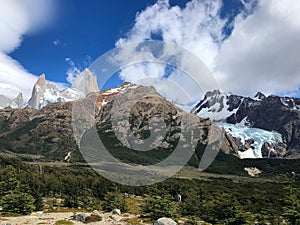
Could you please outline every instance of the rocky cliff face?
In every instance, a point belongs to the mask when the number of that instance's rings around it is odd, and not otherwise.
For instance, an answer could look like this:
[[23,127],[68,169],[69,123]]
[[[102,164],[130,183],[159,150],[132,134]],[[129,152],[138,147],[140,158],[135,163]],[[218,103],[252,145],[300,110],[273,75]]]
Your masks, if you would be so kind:
[[71,113],[72,103],[55,103],[46,106],[42,110],[28,109],[17,109],[7,108],[3,110],[0,110],[0,135],[1,151],[4,151],[16,153],[25,157],[35,156],[32,158],[40,157],[41,161],[46,160],[59,159],[63,160],[64,158],[70,150],[74,153],[74,158],[79,161],[81,156],[76,151],[76,144],[74,143],[74,139],[72,135]]
[[73,84],[72,88],[73,88],[80,91],[86,96],[91,93],[100,91],[99,90],[99,89],[96,77],[93,74],[89,69],[85,69],[84,71],[77,76],[73,82]]
[[[175,148],[179,141],[180,134],[184,129],[189,130],[193,124],[198,126],[199,132],[191,134],[191,139],[187,142],[195,147],[199,142],[203,146],[208,143],[208,136],[214,136],[216,133],[210,131],[212,124],[211,120],[201,118],[178,109],[171,103],[167,101],[157,93],[154,88],[148,87],[138,86],[126,83],[120,87],[90,94],[87,98],[96,99],[96,106],[94,115],[96,119],[96,123],[99,134],[104,143],[110,148],[113,154],[120,155],[128,160],[137,154],[128,148],[138,144],[139,140],[144,140],[148,138],[150,134],[148,130],[155,126],[155,133],[161,133],[159,129],[166,129],[166,135],[161,137],[161,139],[157,146],[157,150],[151,151],[149,156],[142,153],[139,157],[139,161],[144,162],[154,159],[159,161],[161,156],[167,156]],[[47,105],[40,110],[32,109],[28,108],[24,109],[17,109],[7,108],[0,111],[0,141],[1,151],[17,153],[23,157],[39,156],[40,158],[35,160],[58,160],[62,161],[68,156],[68,160],[75,161],[82,161],[83,159],[77,147],[73,132],[72,119],[72,102],[60,102]],[[232,136],[228,135],[221,142],[222,151],[226,153],[237,154],[235,144],[232,140]],[[129,126],[135,138],[128,142],[128,138],[124,135],[126,126]],[[135,97],[142,93],[148,93],[140,101],[134,102]],[[189,125],[185,126],[181,126],[184,121],[182,119],[189,114]],[[112,122],[112,115],[119,118],[115,124]],[[42,77],[40,82],[38,82],[39,87],[45,84]],[[118,104],[122,105],[119,110],[112,109]],[[123,110],[130,107],[129,117],[126,116],[128,112]],[[115,130],[121,134],[117,139],[115,136]],[[117,99],[126,92],[126,97]],[[162,120],[165,125],[160,127]]]
[[[300,99],[296,98],[273,96],[275,95],[266,96],[261,93],[257,93],[254,98],[240,96],[229,94],[224,94],[219,91],[213,91],[206,94],[204,99],[197,104],[192,110],[192,113],[217,121],[221,121],[233,124],[245,125],[250,127],[259,128],[270,131],[276,131],[282,134],[283,142],[287,147],[285,151],[281,148],[274,154],[265,153],[264,156],[269,155],[279,155],[284,157],[293,158],[300,157]],[[265,147],[263,151],[267,151]]]

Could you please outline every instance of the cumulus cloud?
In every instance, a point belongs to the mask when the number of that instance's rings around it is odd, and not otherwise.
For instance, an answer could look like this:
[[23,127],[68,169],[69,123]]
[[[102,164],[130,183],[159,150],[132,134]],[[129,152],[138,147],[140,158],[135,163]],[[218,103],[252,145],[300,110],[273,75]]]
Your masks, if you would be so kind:
[[0,93],[11,96],[15,94],[14,98],[19,92],[23,92],[24,96],[28,99],[33,85],[37,78],[32,74],[28,73],[17,61],[7,55],[20,46],[22,39],[25,34],[36,32],[47,25],[51,24],[55,10],[55,0],[1,0],[0,27],[0,35],[1,39],[0,44],[0,82],[4,88],[0,88]]
[[36,82],[37,78],[33,75],[27,72],[26,71],[19,63],[8,56],[0,52],[0,94],[5,95],[12,98],[17,96],[18,93],[22,92],[26,95],[24,97],[28,98],[32,90],[32,85]]
[[150,39],[154,36],[160,36],[164,41],[182,46],[190,50],[196,54],[209,66],[213,66],[215,58],[218,52],[219,45],[224,36],[222,30],[226,21],[222,20],[219,15],[219,11],[222,5],[221,1],[215,0],[190,1],[183,10],[179,6],[170,7],[170,6],[167,0],[160,0],[155,4],[147,8],[143,11],[137,14],[134,27],[129,32],[126,38],[122,38],[115,44],[119,47],[127,43],[140,41]]
[[[240,0],[244,7],[231,22],[220,16],[223,4],[221,0],[190,0],[183,9],[177,6],[171,7],[167,0],[160,0],[155,4],[148,7],[143,11],[138,13],[134,25],[125,37],[118,40],[115,46],[119,47],[129,43],[152,39],[159,39],[182,46],[196,55],[205,63],[215,76],[222,90],[245,95],[253,95],[258,91],[277,94],[292,93],[300,87],[300,77],[298,73],[300,66],[299,60],[300,56],[300,2],[292,0],[262,0],[254,1]],[[126,70],[120,75],[124,80],[137,81],[148,73],[150,65],[140,65],[135,67],[137,72]],[[183,87],[192,87],[192,83],[182,75],[174,74],[172,78]],[[200,96],[195,88],[187,88],[188,95],[193,96],[195,101]],[[225,26],[231,26],[232,34],[224,34]],[[159,66],[152,71],[159,71],[163,69]],[[174,96],[170,89],[170,96]]]
[[[220,45],[225,36],[222,31],[227,21],[220,18],[220,9],[223,3],[218,0],[210,1],[212,0],[194,1],[188,2],[183,10],[179,6],[170,7],[168,0],[159,0],[157,3],[147,8],[143,11],[138,13],[134,25],[125,38],[121,38],[116,44],[117,47],[121,47],[125,44],[135,42],[151,39],[156,36],[166,42],[175,44],[183,47],[191,51],[199,57],[210,68],[214,67],[216,57],[219,51]],[[174,79],[181,86],[187,87],[191,82],[185,75],[178,76],[178,71],[170,75],[167,81],[163,80],[165,66],[159,65],[140,64],[133,67],[127,68],[121,72],[121,78],[134,82],[144,78],[148,74],[152,73],[153,77],[161,78],[162,83],[161,85],[155,80],[153,85],[165,95],[169,99],[175,97],[176,101],[182,104],[187,102],[186,96],[193,96],[192,100],[196,101],[201,97],[203,93],[190,93],[196,88],[186,88],[187,95],[176,96],[176,92],[172,91],[172,84],[168,89],[166,83],[175,84]],[[180,77],[183,79],[178,79]]]
[[273,0],[263,0],[259,2],[257,10],[250,16],[244,19],[239,17],[236,18],[235,27],[230,37],[223,43],[217,58],[215,73],[223,89],[228,90],[242,94],[251,95],[258,91],[262,91],[268,94],[274,93],[279,94],[283,94],[297,90],[300,85],[300,9],[300,2],[292,0],[283,0],[279,1]]

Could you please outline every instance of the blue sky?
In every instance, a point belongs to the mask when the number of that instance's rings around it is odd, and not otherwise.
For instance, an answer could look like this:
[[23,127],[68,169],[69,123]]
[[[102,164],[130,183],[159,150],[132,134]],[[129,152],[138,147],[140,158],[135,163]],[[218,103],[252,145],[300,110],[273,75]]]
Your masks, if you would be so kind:
[[[135,41],[140,41],[146,39],[158,39],[177,44],[189,50],[198,56],[211,70],[224,91],[230,91],[236,93],[250,96],[259,91],[269,94],[273,93],[278,94],[299,96],[300,78],[299,74],[300,68],[297,58],[300,58],[300,24],[296,21],[300,20],[299,0],[283,0],[279,2],[275,0],[172,0],[114,0],[107,1],[85,0],[4,0],[2,8],[7,9],[0,19],[0,36],[5,38],[0,41],[0,95],[8,84],[16,92],[20,90],[29,94],[33,82],[39,74],[45,73],[48,80],[60,83],[67,83],[67,72],[74,67],[81,70],[87,67],[98,57],[112,48]],[[134,82],[138,77],[127,76],[125,71],[122,78]],[[2,30],[1,21],[5,25]]]
[[9,55],[18,60],[28,71],[34,74],[46,73],[48,79],[53,81],[62,82],[66,82],[66,73],[69,66],[65,59],[69,56],[79,67],[87,67],[89,63],[102,54],[114,47],[116,41],[130,29],[134,21],[136,12],[142,10],[148,5],[156,1],[124,0],[113,0],[103,4],[103,1],[93,0],[84,1],[80,0],[69,1],[67,0],[56,1],[62,9],[58,14],[54,24],[50,27],[32,35],[25,35],[21,46]]
[[[108,1],[88,0],[89,1],[75,0],[71,1],[67,0],[61,0],[56,2],[61,9],[56,16],[57,17],[51,26],[33,34],[24,35],[22,45],[9,55],[20,62],[30,73],[37,74],[46,73],[48,80],[65,83],[66,81],[66,73],[70,65],[66,62],[65,58],[69,58],[82,70],[98,57],[107,51],[115,47],[116,41],[130,30],[134,24],[136,13],[141,11],[147,7],[156,3],[156,0],[112,0]],[[233,18],[243,7],[242,2],[235,0],[225,0],[221,15],[223,17],[228,17]],[[183,8],[188,1],[186,0],[171,0],[169,5],[173,6],[177,5]],[[226,27],[226,32],[230,32],[230,27]]]

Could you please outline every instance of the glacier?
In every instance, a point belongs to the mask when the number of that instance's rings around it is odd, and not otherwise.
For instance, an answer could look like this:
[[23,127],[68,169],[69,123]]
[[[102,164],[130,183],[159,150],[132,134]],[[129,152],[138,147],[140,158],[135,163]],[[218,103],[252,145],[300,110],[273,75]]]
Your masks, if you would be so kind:
[[242,143],[245,144],[245,141],[249,139],[254,139],[254,144],[252,145],[255,149],[247,149],[249,150],[243,152],[239,151],[238,153],[241,159],[250,158],[262,158],[262,156],[261,149],[264,143],[267,142],[271,144],[275,144],[281,142],[282,142],[282,136],[280,133],[273,131],[267,131],[262,129],[256,128],[252,128],[245,126],[241,125],[237,125],[221,122],[217,122],[216,125],[222,128],[233,136],[237,138],[241,138]]

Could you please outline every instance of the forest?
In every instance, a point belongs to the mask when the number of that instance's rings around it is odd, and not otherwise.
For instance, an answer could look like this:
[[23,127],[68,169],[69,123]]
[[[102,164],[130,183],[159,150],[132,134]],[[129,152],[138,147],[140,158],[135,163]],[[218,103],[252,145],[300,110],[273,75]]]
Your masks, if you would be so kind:
[[[215,224],[300,224],[300,177],[296,174],[279,173],[268,182],[256,181],[250,178],[245,180],[218,178],[204,179],[178,178],[174,177],[157,184],[141,187],[135,187],[116,184],[102,177],[86,165],[77,165],[71,164],[67,166],[29,164],[10,157],[0,156],[0,204],[2,208],[1,215],[29,214],[33,211],[44,210],[57,210],[57,202],[53,201],[45,203],[45,199],[63,199],[61,207],[70,209],[103,210],[108,212],[116,208],[120,209],[124,212],[133,210],[128,201],[129,196],[141,196],[142,203],[138,210],[144,219],[153,221],[161,217],[169,217],[175,220],[183,217],[188,218],[188,224],[195,224],[200,220]],[[182,197],[181,201],[177,201],[179,193]]]

